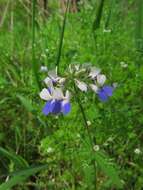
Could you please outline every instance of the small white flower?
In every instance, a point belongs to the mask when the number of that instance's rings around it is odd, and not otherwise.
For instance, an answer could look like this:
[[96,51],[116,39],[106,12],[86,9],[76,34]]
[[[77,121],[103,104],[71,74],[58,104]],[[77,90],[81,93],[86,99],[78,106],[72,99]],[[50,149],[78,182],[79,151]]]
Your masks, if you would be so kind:
[[111,33],[111,29],[105,29],[104,28],[103,33]]
[[100,149],[99,145],[96,145],[93,147],[94,151],[99,151]]
[[137,147],[134,151],[134,153],[139,155],[141,152],[142,151],[138,148]]
[[122,61],[121,63],[120,61],[120,64],[122,68],[127,68],[128,66],[128,64]]
[[75,81],[77,86],[81,91],[86,92],[87,90],[87,84],[81,81],[75,79]]
[[95,79],[97,76],[101,71],[101,69],[95,67],[91,67],[90,71],[89,76],[90,77],[93,79]]
[[98,92],[98,88],[97,85],[93,84],[89,84],[90,88],[96,93]]
[[97,75],[97,81],[98,85],[102,86],[105,82],[106,80],[106,76],[102,74],[98,74],[100,75]]
[[87,123],[88,126],[91,126],[91,121],[88,120]]
[[116,82],[114,82],[113,85],[114,88],[117,88],[118,87],[118,83]]
[[47,153],[52,153],[54,151],[52,147],[50,147],[47,149]]
[[47,72],[48,70],[47,66],[41,66],[40,69],[41,72]]

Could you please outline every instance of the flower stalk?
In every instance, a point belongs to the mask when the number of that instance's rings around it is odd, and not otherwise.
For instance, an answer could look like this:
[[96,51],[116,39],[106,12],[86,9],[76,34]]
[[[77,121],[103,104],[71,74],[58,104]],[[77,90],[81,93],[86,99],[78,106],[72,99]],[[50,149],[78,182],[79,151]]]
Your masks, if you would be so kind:
[[[79,95],[79,92],[75,84],[75,82],[73,82],[75,94],[75,97],[77,101],[79,108],[81,112],[84,123],[84,125],[86,129],[88,136],[91,148],[93,153],[95,153],[94,148],[94,142],[93,142],[91,134],[89,129],[88,122],[84,109],[80,99],[78,95]],[[95,173],[94,188],[96,190],[97,190],[97,177],[96,173],[97,173],[96,165],[95,161],[93,161],[93,165]]]
[[62,49],[64,36],[65,29],[67,17],[68,9],[70,2],[70,0],[67,1],[66,9],[64,17],[62,29],[60,39],[58,51],[57,55],[56,64],[57,68],[57,72],[59,73],[59,69],[61,68],[59,68],[61,56]]

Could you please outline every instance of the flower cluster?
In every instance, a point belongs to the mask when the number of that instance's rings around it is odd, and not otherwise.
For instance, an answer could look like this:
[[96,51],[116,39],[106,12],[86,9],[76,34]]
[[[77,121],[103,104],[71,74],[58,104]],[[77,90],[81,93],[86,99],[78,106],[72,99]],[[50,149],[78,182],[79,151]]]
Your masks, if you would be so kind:
[[[101,73],[101,69],[94,67],[93,67],[88,64],[81,67],[76,65],[75,68],[74,73],[75,71],[75,83],[80,90],[84,92],[87,92],[89,88],[90,89],[96,93],[101,101],[106,102],[113,93],[114,87],[107,85],[105,85],[106,80],[106,76],[105,75]],[[81,81],[78,79],[77,78],[78,74],[81,74],[79,73],[84,73],[84,77],[83,77],[85,81],[87,81],[88,82]]]
[[[42,99],[47,101],[43,109],[43,113],[44,115],[48,115],[49,113],[56,114],[63,113],[65,115],[69,113],[71,109],[71,105],[69,101],[70,99],[70,94],[68,90],[65,92],[65,96],[61,87],[65,79],[57,76],[57,72],[54,70],[48,72],[48,76],[44,81],[47,86],[47,88],[42,89],[42,91],[40,93],[41,100]],[[58,88],[56,84],[59,84],[59,86]]]
[[65,83],[68,83],[69,79],[73,81],[77,87],[77,88],[83,92],[88,92],[86,91],[91,90],[95,92],[100,100],[104,102],[108,100],[110,96],[112,96],[114,88],[116,88],[113,86],[105,85],[106,79],[106,75],[102,74],[100,69],[87,64],[84,65],[70,65],[67,72],[66,73],[66,77],[64,78],[58,76],[57,73],[57,69],[48,72],[48,77],[45,78],[44,83],[45,83],[47,87],[43,89],[40,93],[40,98],[46,101],[47,101],[46,104],[43,109],[43,113],[44,115],[48,115],[50,113],[54,114],[58,114],[61,113],[65,115],[69,113],[71,109],[70,98],[70,94],[69,90],[65,90]]

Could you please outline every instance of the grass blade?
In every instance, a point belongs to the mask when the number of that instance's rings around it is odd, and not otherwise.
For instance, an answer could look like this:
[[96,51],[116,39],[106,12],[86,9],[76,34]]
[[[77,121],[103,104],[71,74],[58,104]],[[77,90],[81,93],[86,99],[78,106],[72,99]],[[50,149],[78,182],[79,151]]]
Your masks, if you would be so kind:
[[26,160],[24,160],[21,156],[17,155],[16,154],[6,150],[7,149],[5,149],[1,147],[0,148],[0,155],[5,157],[12,161],[13,161],[14,164],[19,168],[29,167],[28,166],[28,162],[27,164]]
[[110,2],[108,14],[107,18],[105,22],[105,29],[107,29],[108,28],[111,17],[112,13],[113,5],[114,1],[112,0],[110,0]]
[[0,190],[8,190],[15,186],[16,185],[22,182],[32,175],[33,175],[38,172],[42,170],[44,170],[48,168],[48,166],[46,163],[45,165],[33,167],[30,167],[24,170],[18,172],[13,175],[9,180],[5,182],[0,185]]
[[27,111],[33,113],[34,112],[34,108],[31,102],[29,101],[31,100],[29,100],[23,96],[21,95],[17,95],[17,96]]
[[100,2],[98,6],[96,17],[93,23],[93,31],[96,31],[100,26],[102,16],[104,4],[105,0],[100,0]]

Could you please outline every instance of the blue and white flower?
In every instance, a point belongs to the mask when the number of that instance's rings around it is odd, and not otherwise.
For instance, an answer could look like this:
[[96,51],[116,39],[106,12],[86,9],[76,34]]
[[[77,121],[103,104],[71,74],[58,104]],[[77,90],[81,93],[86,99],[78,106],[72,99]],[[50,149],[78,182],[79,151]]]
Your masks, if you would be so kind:
[[[70,65],[69,67],[69,71],[66,75],[66,78],[60,77],[58,76],[57,72],[57,68],[48,72],[48,76],[46,77],[44,81],[47,87],[43,89],[40,93],[41,100],[42,99],[46,101],[46,103],[42,111],[44,115],[53,114],[57,115],[61,113],[66,116],[71,110],[70,98],[70,94],[68,90],[65,90],[65,87],[69,85],[66,84],[71,80],[74,81],[74,82],[78,89],[82,91],[83,92],[87,92],[89,88],[90,89],[95,93],[96,93],[98,97],[102,102],[106,102],[113,94],[113,92],[115,88],[115,86],[105,85],[106,80],[106,76],[105,75],[101,73],[101,69],[94,67],[88,66],[90,67],[85,67],[82,65]],[[68,77],[69,74],[69,79]],[[82,82],[81,80],[82,77]]]
[[113,94],[113,90],[115,89],[111,86],[106,85],[104,86],[99,90],[98,90],[97,94],[99,98],[102,102],[106,102],[110,96],[111,97]]
[[71,105],[69,101],[70,101],[70,94],[68,90],[66,92],[64,97],[64,95],[61,88],[52,88],[48,89],[44,88],[40,93],[41,100],[42,99],[47,101],[47,102],[44,107],[42,111],[44,115],[48,115],[50,113],[55,114],[64,113],[62,114],[67,115],[71,110]]

